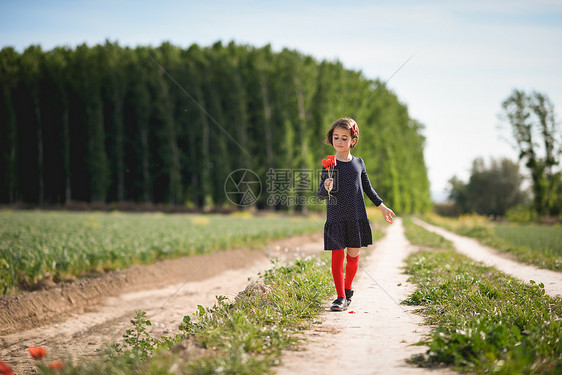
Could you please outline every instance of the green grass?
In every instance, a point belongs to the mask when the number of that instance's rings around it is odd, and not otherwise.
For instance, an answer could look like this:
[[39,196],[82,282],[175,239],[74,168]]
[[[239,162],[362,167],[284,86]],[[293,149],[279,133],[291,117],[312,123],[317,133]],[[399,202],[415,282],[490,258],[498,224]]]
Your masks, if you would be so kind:
[[417,225],[413,223],[410,217],[403,217],[403,224],[405,228],[405,233],[406,237],[411,244],[424,248],[435,249],[448,249],[453,250],[453,246],[452,242],[432,232],[425,230]]
[[[261,277],[263,287],[260,292],[245,294],[234,300],[218,297],[216,305],[208,309],[201,306],[192,317],[186,316],[180,328],[181,334],[170,337],[155,339],[144,333],[144,325],[150,325],[142,313],[138,313],[134,323],[135,328],[127,332],[127,347],[116,345],[97,361],[74,364],[71,359],[67,359],[63,374],[183,374],[262,374],[271,372],[271,368],[279,363],[282,350],[295,347],[302,341],[301,332],[313,324],[327,298],[334,292],[327,255],[319,259],[298,260],[292,265],[274,268],[265,272]],[[185,352],[176,350],[176,343],[193,343],[203,354],[196,357]],[[46,366],[40,366],[40,373],[53,374]]]
[[227,215],[174,214],[83,213],[28,211],[1,211],[0,216],[0,293],[7,294],[19,288],[26,288],[43,279],[50,278],[56,281],[93,272],[101,272],[123,268],[136,264],[148,264],[158,260],[212,252],[216,250],[242,246],[258,248],[270,240],[294,235],[321,231],[324,223],[319,217],[283,217],[274,215],[256,216],[245,214]]
[[403,303],[423,307],[421,313],[425,316],[427,324],[435,325],[436,329],[428,340],[429,350],[424,355],[413,358],[413,362],[421,366],[451,365],[463,372],[509,374],[557,374],[562,372],[562,299],[546,296],[542,285],[527,285],[492,268],[483,265],[453,251],[445,240],[443,250],[434,246],[439,242],[438,235],[430,233],[405,219],[407,237],[417,245],[435,249],[417,252],[408,258],[406,271],[417,285],[417,290]]
[[562,227],[560,226],[521,225],[495,224],[493,228],[495,235],[516,246],[525,246],[541,252],[547,255],[553,256],[562,257]]
[[474,238],[484,245],[500,250],[512,255],[519,261],[535,265],[541,268],[562,271],[562,226],[543,226],[532,224],[524,224],[514,225],[491,223],[485,217],[476,215],[464,215],[456,219],[442,217],[434,214],[427,214],[422,218],[426,221],[462,235]]

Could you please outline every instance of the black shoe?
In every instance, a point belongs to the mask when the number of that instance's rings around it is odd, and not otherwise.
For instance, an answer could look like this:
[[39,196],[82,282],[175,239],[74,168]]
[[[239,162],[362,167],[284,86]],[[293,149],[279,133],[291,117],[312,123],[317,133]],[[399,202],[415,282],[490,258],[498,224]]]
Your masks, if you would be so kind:
[[340,297],[335,300],[334,300],[330,309],[332,311],[344,311],[347,307],[346,301],[344,297]]
[[354,293],[354,291],[350,289],[345,289],[346,301],[346,306],[348,306],[350,305],[352,301],[352,297]]

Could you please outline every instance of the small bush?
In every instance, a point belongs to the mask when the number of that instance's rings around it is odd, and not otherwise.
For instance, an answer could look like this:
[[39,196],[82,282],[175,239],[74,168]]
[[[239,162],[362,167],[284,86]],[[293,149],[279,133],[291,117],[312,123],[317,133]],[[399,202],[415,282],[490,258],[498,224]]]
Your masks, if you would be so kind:
[[530,207],[522,205],[518,205],[509,209],[506,213],[506,219],[512,222],[523,223],[527,223],[532,222],[537,220],[536,211]]

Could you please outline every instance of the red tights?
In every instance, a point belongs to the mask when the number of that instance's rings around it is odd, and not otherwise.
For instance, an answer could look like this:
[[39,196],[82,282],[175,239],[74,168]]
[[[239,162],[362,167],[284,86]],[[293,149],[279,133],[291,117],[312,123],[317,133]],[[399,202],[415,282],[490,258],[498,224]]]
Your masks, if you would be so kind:
[[[338,298],[341,297],[345,297],[345,289],[351,289],[353,280],[357,272],[358,266],[359,255],[352,257],[348,255],[346,256],[344,249],[332,250],[332,273]],[[344,258],[348,258],[345,269],[345,280],[344,277],[344,272],[343,268]]]

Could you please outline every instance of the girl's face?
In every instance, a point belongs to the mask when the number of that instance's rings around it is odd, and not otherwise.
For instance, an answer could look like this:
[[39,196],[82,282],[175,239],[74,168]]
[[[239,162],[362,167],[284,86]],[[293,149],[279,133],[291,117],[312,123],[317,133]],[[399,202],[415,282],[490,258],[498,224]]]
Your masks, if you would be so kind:
[[351,136],[350,130],[346,129],[347,128],[336,127],[333,132],[332,138],[332,142],[335,149],[339,152],[348,152],[351,147],[355,142],[355,141]]

